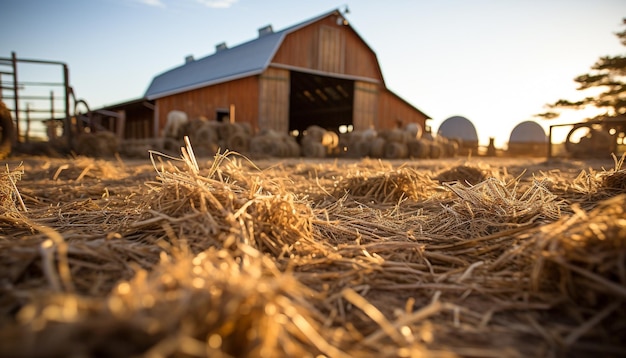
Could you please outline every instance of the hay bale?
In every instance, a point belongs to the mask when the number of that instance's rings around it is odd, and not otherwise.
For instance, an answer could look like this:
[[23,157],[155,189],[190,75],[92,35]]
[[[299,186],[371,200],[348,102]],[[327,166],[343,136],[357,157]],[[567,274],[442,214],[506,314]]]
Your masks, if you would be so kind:
[[353,131],[351,132],[345,133],[343,137],[348,145],[353,142],[356,142],[364,140],[363,132],[361,131]]
[[377,133],[377,137],[379,137],[385,139],[385,141],[389,141],[390,134],[391,130],[387,129],[385,130],[381,130],[381,131]]
[[254,135],[254,131],[251,124],[248,122],[235,122],[236,125],[240,127],[241,132],[245,133],[246,134],[250,137]]
[[209,122],[209,120],[205,117],[201,116],[192,119],[187,122],[184,128],[184,133],[191,138],[192,134],[193,134]]
[[378,137],[372,141],[369,154],[372,158],[383,158],[385,154],[385,147],[386,141],[384,138]]
[[197,127],[193,131],[189,133],[189,137],[191,141],[194,146],[199,145],[203,143],[217,143],[219,136],[218,137],[217,127],[216,123],[207,122],[197,123]]
[[245,129],[237,123],[223,122],[218,122],[217,128],[218,138],[226,143],[230,138],[232,136],[236,134],[236,133],[240,133],[245,132]]
[[347,153],[349,157],[354,158],[361,158],[366,157],[370,154],[371,144],[372,142],[368,140],[362,139],[363,140],[352,141],[350,142]]
[[250,139],[249,135],[243,131],[239,132],[233,133],[227,141],[227,145],[226,149],[227,149],[241,153],[245,153],[249,151]]
[[279,158],[283,158],[290,157],[292,152],[290,147],[286,142],[284,137],[281,137],[280,140],[276,141],[274,145],[275,145],[271,152],[271,156]]
[[308,141],[322,143],[324,138],[325,133],[327,132],[326,129],[316,125],[312,125],[312,126],[307,127],[303,134],[303,138],[307,138]]
[[371,129],[361,130],[355,130],[346,134],[349,141],[350,142],[356,142],[363,141],[372,140],[377,137],[378,137],[378,133],[376,130],[369,128]]
[[394,128],[394,129],[381,132],[381,137],[385,138],[388,142],[405,143],[406,143],[409,138],[410,134],[407,132],[403,130],[398,128]]
[[442,157],[443,155],[443,151],[442,147],[439,142],[433,140],[430,144],[430,158],[434,159],[438,159]]
[[14,128],[13,121],[10,110],[6,106],[4,102],[0,101],[0,159],[6,158],[11,152],[12,147],[15,139],[15,132]]
[[326,148],[322,144],[322,143],[304,138],[301,147],[301,151],[303,156],[309,158],[324,158],[326,155]]
[[337,133],[336,133],[332,131],[326,131],[323,136],[321,141],[322,145],[323,145],[328,148],[333,148],[337,146],[339,141],[339,137],[338,137]]
[[189,134],[190,141],[194,147],[194,152],[199,156],[211,156],[215,154],[220,146],[217,132],[218,122],[214,121],[207,121],[199,124],[198,128]]
[[119,139],[114,133],[107,131],[101,131],[94,133],[83,133],[78,136],[76,148],[78,154],[93,157],[113,157],[118,151]]
[[160,145],[152,144],[152,138],[148,138],[144,139],[126,139],[121,142],[120,149],[120,153],[122,156],[134,158],[148,158],[150,150],[162,150],[162,144],[164,140],[160,139]]
[[[302,139],[302,143],[315,143],[319,143],[325,148],[325,152],[324,156],[329,155],[337,154],[338,152],[339,139],[338,134],[332,131],[328,131],[323,128],[316,125],[309,126],[304,132]],[[303,151],[308,152],[304,156],[311,155],[315,155],[319,156],[319,154],[310,153],[308,151],[315,152],[319,149],[314,149],[312,144],[310,146],[307,144],[308,148]]]
[[265,135],[258,135],[250,139],[249,149],[251,154],[257,156],[261,155],[274,156],[274,143],[276,143],[275,139],[269,136]]
[[168,153],[178,153],[180,152],[180,148],[184,146],[184,141],[181,139],[177,139],[169,137],[164,137],[163,140],[163,150]]
[[257,157],[260,156],[266,156],[283,158],[284,157],[295,157],[300,155],[300,147],[294,138],[287,134],[282,134],[272,130],[264,130],[249,140],[249,150],[250,154]]
[[378,136],[378,132],[373,128],[369,128],[361,131],[363,140],[371,140],[377,137]]
[[408,157],[408,146],[404,143],[390,141],[386,141],[384,148],[384,157],[388,159],[402,159]]
[[419,159],[426,159],[430,157],[431,145],[430,146],[431,141],[427,139],[423,138],[418,140],[416,139],[410,140],[407,144],[409,155],[411,157]]
[[288,157],[299,157],[301,154],[301,148],[294,137],[290,136],[284,136],[283,140],[287,148],[286,155]]
[[443,150],[443,154],[441,154],[445,157],[455,157],[458,153],[459,149],[459,145],[458,142],[449,139],[444,137],[441,137],[439,141],[441,145]]
[[342,151],[347,156],[353,158],[362,158],[370,155],[371,146],[373,141],[377,138],[377,132],[373,129],[369,129],[365,130],[358,130],[348,133],[340,138],[340,142],[338,150]]

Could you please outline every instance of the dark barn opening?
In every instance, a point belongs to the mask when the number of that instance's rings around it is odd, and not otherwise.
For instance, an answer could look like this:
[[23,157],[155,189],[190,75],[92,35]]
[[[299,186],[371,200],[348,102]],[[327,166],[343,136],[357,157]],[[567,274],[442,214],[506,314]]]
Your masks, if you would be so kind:
[[229,122],[230,118],[230,113],[228,109],[218,108],[216,111],[216,120],[219,122]]
[[353,125],[354,81],[338,78],[292,71],[290,75],[290,86],[291,90],[289,108],[289,131],[297,130],[301,134],[308,126],[317,125],[326,129],[338,132],[339,125]]

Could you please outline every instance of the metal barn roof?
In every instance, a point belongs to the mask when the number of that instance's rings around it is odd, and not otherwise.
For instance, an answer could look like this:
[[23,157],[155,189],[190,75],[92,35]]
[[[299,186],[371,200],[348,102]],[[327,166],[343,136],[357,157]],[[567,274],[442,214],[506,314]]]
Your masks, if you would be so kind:
[[268,27],[263,27],[264,33],[256,39],[231,48],[222,49],[213,54],[198,60],[191,60],[183,65],[163,73],[154,77],[145,94],[146,99],[151,100],[174,94],[183,92],[262,73],[267,67],[286,35],[332,14],[337,14],[342,16],[339,10],[332,11],[277,32],[267,32]]

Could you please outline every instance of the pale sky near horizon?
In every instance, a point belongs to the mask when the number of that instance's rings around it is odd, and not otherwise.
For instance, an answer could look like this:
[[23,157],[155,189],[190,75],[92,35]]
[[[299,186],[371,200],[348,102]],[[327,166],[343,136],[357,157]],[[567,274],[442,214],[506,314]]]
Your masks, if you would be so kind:
[[[94,108],[141,98],[154,76],[182,64],[188,54],[198,59],[214,53],[216,43],[226,42],[230,48],[256,38],[258,28],[270,24],[277,31],[335,9],[350,8],[346,17],[351,25],[377,55],[387,87],[431,117],[432,131],[436,132],[442,121],[457,114],[468,118],[475,125],[482,145],[495,136],[498,147],[507,141],[511,131],[520,121],[535,120],[545,128],[554,123],[532,117],[545,110],[544,105],[562,98],[574,100],[585,95],[576,91],[575,77],[587,72],[600,56],[624,54],[625,50],[614,34],[624,29],[621,22],[626,15],[626,0],[437,0],[339,1],[234,0],[3,0],[0,6],[0,57],[10,57],[13,50],[19,58],[42,59],[65,62],[69,67],[71,84],[79,98],[83,98]],[[560,120],[567,122],[583,120],[583,113],[572,113]]]

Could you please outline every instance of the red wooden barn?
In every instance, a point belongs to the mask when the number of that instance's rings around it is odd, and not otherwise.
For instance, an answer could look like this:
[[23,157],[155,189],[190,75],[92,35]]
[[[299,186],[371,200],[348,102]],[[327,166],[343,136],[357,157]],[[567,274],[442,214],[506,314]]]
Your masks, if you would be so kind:
[[418,123],[424,128],[429,117],[391,91],[387,89],[375,53],[349,24],[338,9],[276,32],[269,25],[258,30],[258,38],[230,48],[224,43],[217,45],[215,53],[200,59],[187,58],[184,64],[154,77],[144,97],[154,104],[154,136],[160,135],[165,125],[167,113],[172,110],[184,110],[190,118],[203,116],[209,119],[223,120],[229,116],[238,122],[248,122],[256,130],[271,129],[283,132],[304,129],[313,124],[335,131],[342,125],[356,129],[374,128],[379,129],[391,128],[408,123]]

